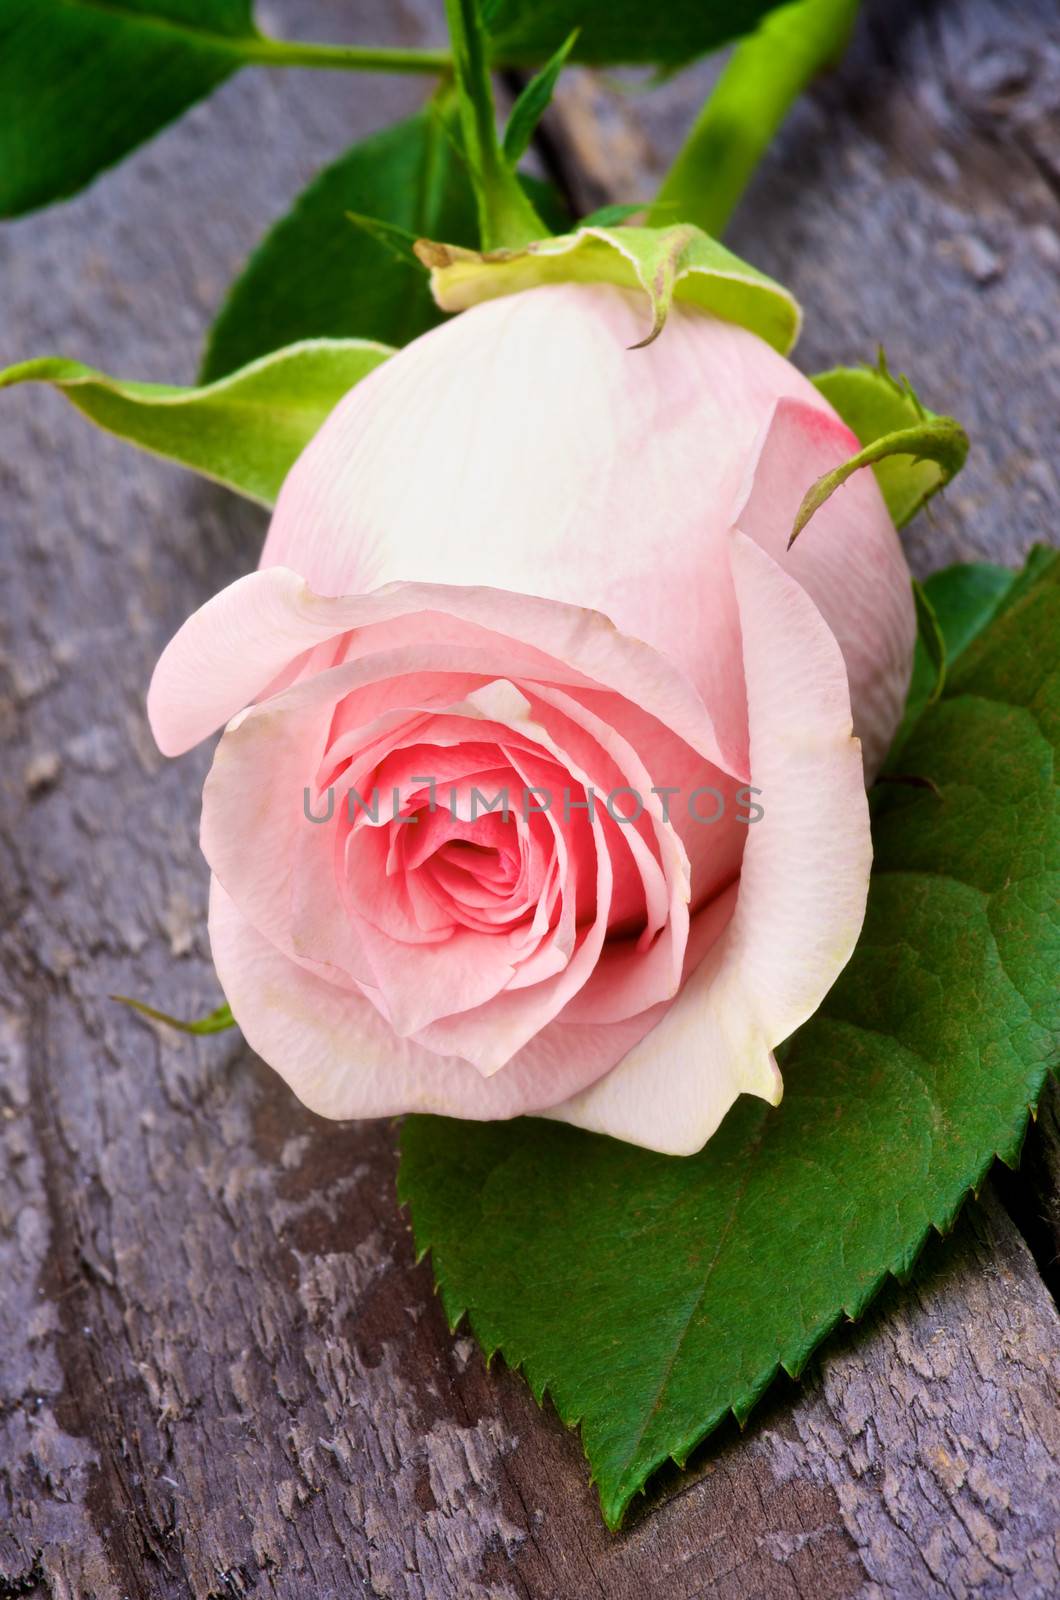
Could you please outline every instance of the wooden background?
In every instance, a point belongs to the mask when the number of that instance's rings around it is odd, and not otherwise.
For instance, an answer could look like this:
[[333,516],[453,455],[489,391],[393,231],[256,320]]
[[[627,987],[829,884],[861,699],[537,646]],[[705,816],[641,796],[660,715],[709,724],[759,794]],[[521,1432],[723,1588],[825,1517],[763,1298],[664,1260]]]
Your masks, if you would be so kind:
[[[393,1198],[393,1128],[320,1122],[232,1035],[202,1042],[163,1036],[106,1000],[119,989],[192,1015],[217,1003],[204,930],[206,873],[195,843],[203,751],[169,765],[153,750],[143,695],[158,649],[192,608],[258,560],[264,517],[226,494],[93,432],[54,394],[25,388],[0,399],[0,919],[0,1600],[259,1600],[614,1600],[777,1597],[1053,1596],[1060,1592],[1057,1254],[1060,1249],[1056,1098],[1044,1108],[1019,1176],[998,1174],[948,1239],[929,1246],[913,1286],[888,1290],[870,1319],[832,1339],[802,1385],[777,1386],[741,1436],[733,1426],[641,1503],[621,1537],[605,1534],[577,1442],[501,1363],[489,1375],[469,1338],[451,1337]],[[972,461],[944,504],[909,534],[920,570],[960,557],[1011,559],[1056,534],[1060,216],[1060,29],[1051,0],[955,0],[919,6],[881,0],[867,8],[846,66],[798,108],[746,199],[731,237],[736,248],[793,286],[808,310],[800,358],[808,368],[871,357],[876,341],[975,436]],[[1,358],[61,352],[140,379],[189,380],[203,330],[247,251],[321,163],[420,99],[424,83],[348,75],[246,72],[74,202],[0,229]],[[700,70],[636,98],[576,73],[550,118],[547,156],[581,201],[644,198],[707,80]],[[441,34],[438,0],[361,0],[346,6],[262,3],[265,26],[303,36],[425,42]]]

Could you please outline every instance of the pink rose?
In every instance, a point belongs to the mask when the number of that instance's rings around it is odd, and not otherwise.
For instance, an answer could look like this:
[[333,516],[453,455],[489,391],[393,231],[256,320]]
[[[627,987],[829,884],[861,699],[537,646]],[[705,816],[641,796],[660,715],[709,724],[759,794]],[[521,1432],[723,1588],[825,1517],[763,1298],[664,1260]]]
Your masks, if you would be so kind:
[[[810,482],[857,451],[858,442],[801,374],[749,331],[676,306],[661,338],[642,351],[644,300],[611,286],[538,287],[470,309],[397,354],[347,394],[294,466],[279,497],[259,570],[214,597],[184,625],[161,658],[148,696],[151,724],[162,751],[176,755],[226,724],[204,791],[201,842],[213,873],[209,929],[220,982],[246,1038],[315,1111],[338,1118],[430,1110],[473,1119],[543,1114],[669,1153],[697,1151],[740,1091],[780,1098],[773,1048],[814,1011],[851,953],[863,919],[871,852],[862,760],[873,774],[897,725],[910,674],[915,625],[908,570],[872,472],[857,472],[786,551],[795,512]],[[505,790],[511,811],[483,810]]]

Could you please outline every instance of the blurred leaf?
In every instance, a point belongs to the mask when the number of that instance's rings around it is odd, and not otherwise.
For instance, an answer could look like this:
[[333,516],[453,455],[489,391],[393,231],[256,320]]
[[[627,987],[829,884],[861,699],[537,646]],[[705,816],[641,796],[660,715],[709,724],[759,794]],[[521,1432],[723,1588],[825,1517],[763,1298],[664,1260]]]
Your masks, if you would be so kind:
[[857,13],[859,0],[795,0],[772,11],[732,53],[662,185],[647,220],[653,226],[670,220],[690,222],[719,237],[757,166],[794,101],[821,71],[841,59]]
[[506,64],[538,63],[547,60],[557,41],[576,28],[580,30],[571,59],[594,64],[655,64],[669,66],[685,63],[751,31],[777,0],[670,0],[665,4],[645,4],[643,0],[487,0],[483,7],[485,22],[492,39],[492,58]]
[[251,0],[0,0],[0,215],[14,216],[74,193],[246,64],[437,74],[450,66],[448,52],[367,46],[344,46],[268,38],[254,26]]
[[262,504],[271,505],[291,464],[341,397],[391,353],[387,346],[362,340],[306,342],[277,351],[220,380],[195,389],[117,380],[74,361],[51,357],[29,361],[0,372],[0,389],[24,382],[50,382],[98,426],[153,453],[173,460]]
[[111,5],[85,0],[0,0],[0,215],[14,216],[73,193],[216,87],[240,66],[239,42],[257,39],[250,0],[125,0]]

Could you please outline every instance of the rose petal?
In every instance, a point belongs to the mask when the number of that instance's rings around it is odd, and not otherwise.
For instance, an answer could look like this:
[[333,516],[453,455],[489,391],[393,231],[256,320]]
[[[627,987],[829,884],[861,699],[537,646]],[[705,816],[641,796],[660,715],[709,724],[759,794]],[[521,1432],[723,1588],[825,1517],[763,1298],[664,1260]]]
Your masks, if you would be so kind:
[[249,1045],[280,1074],[309,1109],[331,1118],[377,1117],[420,1111],[474,1119],[510,1118],[533,1110],[576,1091],[604,1071],[622,1050],[621,1039],[611,1029],[547,1029],[501,1071],[487,1078],[466,1061],[441,1056],[397,1035],[369,999],[342,989],[291,962],[246,921],[215,878],[211,884],[209,927],[212,953],[221,986]]
[[399,580],[491,586],[581,606],[590,600],[625,632],[671,657],[700,692],[716,724],[720,765],[745,777],[746,734],[738,636],[725,541],[748,455],[780,394],[810,400],[817,393],[794,367],[747,330],[680,304],[673,306],[665,337],[642,349],[643,297],[606,284],[557,284],[475,306],[407,346],[350,391],[297,460],[281,490],[261,562],[295,568],[323,594],[365,593]]
[[[148,694],[148,715],[156,741],[166,755],[180,755],[228,721],[273,683],[296,656],[342,634],[401,621],[386,643],[389,649],[430,645],[435,671],[460,670],[461,644],[476,650],[474,671],[484,669],[483,648],[497,671],[575,686],[597,684],[629,696],[715,764],[746,778],[743,766],[725,766],[708,709],[686,676],[659,652],[619,631],[601,612],[498,590],[398,582],[377,593],[330,598],[314,593],[297,573],[277,566],[242,577],[205,603],[172,638],[156,666]],[[438,638],[455,621],[464,625],[459,641]]]
[[803,495],[817,479],[859,452],[860,443],[849,429],[819,406],[785,398],[779,401],[755,458],[745,501],[734,519],[739,527],[797,579],[816,604],[840,644],[848,670],[855,732],[862,742],[867,781],[873,780],[900,720],[908,690],[916,632],[915,611],[909,573],[895,529],[871,468],[859,471],[828,498],[788,551],[787,545]]
[[741,1091],[777,1102],[781,1087],[771,1051],[817,1008],[851,954],[863,919],[872,854],[859,744],[852,736],[846,669],[837,641],[801,587],[745,535],[733,533],[732,563],[743,637],[752,763],[765,817],[749,826],[735,910],[726,930],[649,1034],[607,1075],[548,1115],[674,1155],[699,1150]]

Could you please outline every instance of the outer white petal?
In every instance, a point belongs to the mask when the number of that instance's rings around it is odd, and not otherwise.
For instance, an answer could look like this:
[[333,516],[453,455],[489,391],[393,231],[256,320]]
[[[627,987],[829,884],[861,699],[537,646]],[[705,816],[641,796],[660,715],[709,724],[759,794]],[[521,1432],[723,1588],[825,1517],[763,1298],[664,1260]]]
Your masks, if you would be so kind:
[[735,910],[726,929],[653,1030],[607,1075],[547,1113],[561,1120],[668,1153],[689,1154],[702,1147],[739,1093],[750,1092],[776,1104],[782,1088],[771,1051],[816,1009],[853,951],[864,915],[871,861],[871,841],[859,743],[852,736],[846,669],[836,640],[801,587],[751,540],[733,533],[732,563],[743,633],[753,775],[765,817],[749,827]]
[[748,481],[746,501],[735,518],[739,526],[804,586],[838,640],[847,665],[855,732],[862,743],[867,782],[872,782],[901,719],[911,675],[916,623],[910,574],[897,535],[873,472],[866,468],[855,474],[824,503],[789,551],[788,542],[803,495],[816,479],[843,463],[861,448],[855,435],[827,411],[795,399],[781,399],[761,440]]

